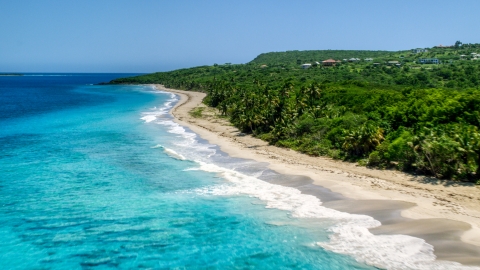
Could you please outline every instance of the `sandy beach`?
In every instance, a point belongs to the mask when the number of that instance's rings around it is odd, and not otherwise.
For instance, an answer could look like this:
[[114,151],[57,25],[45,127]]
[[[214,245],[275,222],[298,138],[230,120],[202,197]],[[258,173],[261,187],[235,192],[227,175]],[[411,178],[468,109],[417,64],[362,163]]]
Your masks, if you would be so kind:
[[[323,206],[346,212],[370,215],[380,221],[383,225],[371,230],[375,234],[405,234],[422,238],[434,246],[437,259],[453,261],[468,265],[480,265],[480,187],[469,183],[463,183],[407,174],[397,171],[372,169],[345,162],[333,160],[329,158],[309,156],[295,151],[270,145],[266,142],[248,135],[243,134],[218,114],[216,110],[201,103],[205,95],[204,93],[167,89],[161,85],[155,85],[159,90],[171,92],[180,95],[180,100],[171,111],[177,123],[187,127],[231,156],[270,163],[269,167],[278,173],[312,178],[313,184],[328,189],[328,193],[307,185],[295,187],[305,193],[322,197]],[[197,107],[203,108],[201,117],[194,117],[188,112]]]

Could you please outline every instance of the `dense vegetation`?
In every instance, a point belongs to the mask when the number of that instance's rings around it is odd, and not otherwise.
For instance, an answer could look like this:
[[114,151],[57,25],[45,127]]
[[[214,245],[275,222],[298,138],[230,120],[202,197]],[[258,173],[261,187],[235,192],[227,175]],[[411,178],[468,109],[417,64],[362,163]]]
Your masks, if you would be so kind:
[[382,51],[373,51],[351,50],[319,50],[315,51],[298,51],[276,52],[265,53],[261,54],[254,59],[251,63],[265,64],[270,65],[279,65],[285,66],[293,64],[312,63],[318,62],[320,60],[331,59],[336,59],[343,60],[341,59],[360,58],[378,58],[387,57],[391,55],[396,52]]
[[[262,54],[250,63],[239,65],[229,64],[197,67],[115,80],[110,83],[161,83],[168,87],[187,90],[206,91],[208,95],[204,102],[219,109],[222,114],[230,118],[231,122],[245,132],[249,132],[275,145],[293,148],[311,155],[321,155],[345,160],[356,161],[369,166],[391,168],[430,175],[440,178],[453,179],[480,183],[480,59],[476,60],[475,52],[480,51],[480,44],[457,44],[449,48],[431,48],[427,52],[415,53],[411,51],[392,52],[378,51],[297,51]],[[441,64],[418,64],[420,58],[440,58]],[[332,67],[322,66],[320,61],[332,58],[341,61]],[[301,69],[299,65],[308,62],[320,62],[307,69]],[[342,60],[354,57],[362,60],[352,62]],[[364,57],[373,58],[373,61],[364,61]],[[399,61],[397,66],[388,61]]]

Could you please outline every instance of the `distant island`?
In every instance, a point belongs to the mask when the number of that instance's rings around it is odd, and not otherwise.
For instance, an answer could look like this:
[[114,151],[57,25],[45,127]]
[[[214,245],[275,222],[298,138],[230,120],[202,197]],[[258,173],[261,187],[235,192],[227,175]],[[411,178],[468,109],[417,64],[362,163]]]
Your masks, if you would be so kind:
[[15,73],[0,73],[0,76],[24,76],[23,74]]
[[204,103],[216,108],[239,129],[278,146],[291,148],[314,156],[326,156],[347,161],[354,161],[361,165],[382,168],[393,168],[404,171],[434,176],[441,179],[450,179],[480,183],[480,44],[463,44],[458,40],[454,45],[396,51],[331,50],[274,52],[262,54],[247,64],[217,64],[113,80],[110,84],[162,84],[169,88],[207,92]]

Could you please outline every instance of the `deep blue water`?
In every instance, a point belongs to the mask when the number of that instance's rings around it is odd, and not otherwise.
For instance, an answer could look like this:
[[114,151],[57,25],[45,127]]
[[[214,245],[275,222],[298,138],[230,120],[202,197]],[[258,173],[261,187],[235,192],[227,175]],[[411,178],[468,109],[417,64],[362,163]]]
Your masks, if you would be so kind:
[[322,219],[295,218],[291,211],[278,207],[267,207],[269,200],[249,191],[241,191],[236,181],[246,175],[237,176],[232,170],[268,174],[261,164],[231,159],[186,129],[174,124],[166,112],[175,101],[175,96],[157,92],[146,86],[103,86],[91,85],[127,75],[120,74],[47,74],[45,76],[0,77],[0,269],[7,269],[206,269],[371,269],[348,256],[328,251],[315,243],[319,241],[328,241],[329,228],[333,221]]

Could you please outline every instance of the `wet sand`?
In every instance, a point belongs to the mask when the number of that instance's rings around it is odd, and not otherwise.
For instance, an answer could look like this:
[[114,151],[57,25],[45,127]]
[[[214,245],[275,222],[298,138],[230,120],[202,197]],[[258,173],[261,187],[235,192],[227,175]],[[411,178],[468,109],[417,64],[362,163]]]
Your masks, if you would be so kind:
[[[218,116],[217,111],[202,104],[204,93],[167,89],[160,85],[156,85],[157,89],[178,94],[181,99],[171,112],[179,124],[189,127],[193,131],[231,156],[270,163],[268,168],[290,177],[261,180],[282,185],[295,187],[304,193],[316,196],[322,201],[324,206],[348,213],[369,215],[380,221],[382,226],[369,230],[375,234],[406,234],[424,239],[435,248],[434,252],[438,259],[459,262],[463,264],[480,266],[480,210],[480,187],[466,183],[460,183],[410,175],[396,171],[371,169],[353,164],[320,157],[313,157],[290,150],[269,145],[265,142],[249,135],[242,134],[226,120]],[[203,107],[202,117],[194,117],[188,113],[196,107]]]

